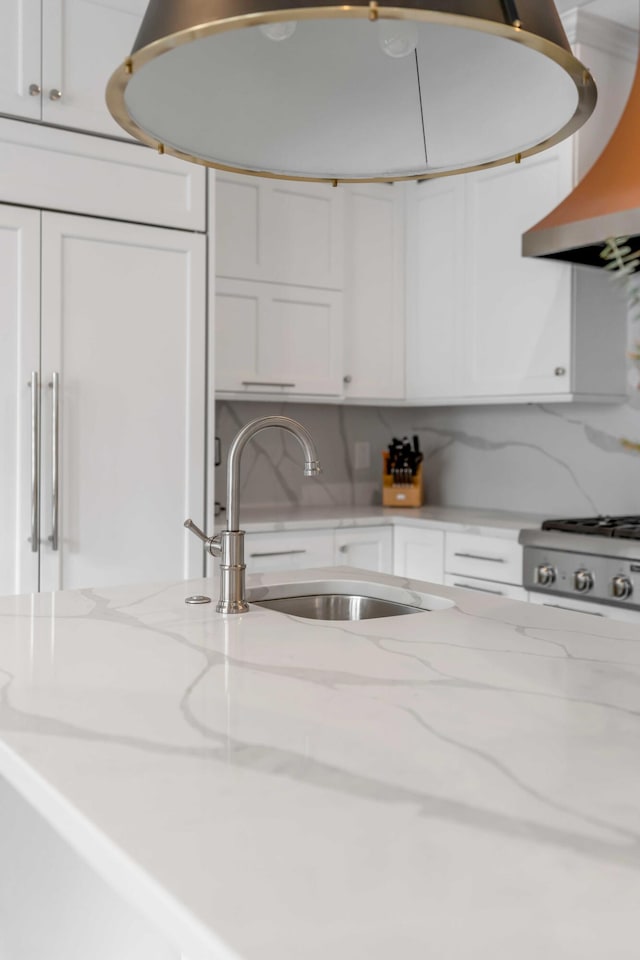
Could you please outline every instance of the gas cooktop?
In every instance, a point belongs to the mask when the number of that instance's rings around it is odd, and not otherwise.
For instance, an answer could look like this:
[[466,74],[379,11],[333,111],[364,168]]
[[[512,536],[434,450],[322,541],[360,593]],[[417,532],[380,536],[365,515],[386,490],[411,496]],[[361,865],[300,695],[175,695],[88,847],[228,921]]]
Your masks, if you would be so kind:
[[544,521],[541,530],[522,530],[518,539],[523,546],[523,579],[526,589],[553,596],[572,597],[640,610],[640,516],[613,517],[601,517]]
[[592,518],[545,520],[542,525],[542,530],[552,530],[589,535],[626,538],[640,540],[640,516],[621,516],[617,517],[603,516]]

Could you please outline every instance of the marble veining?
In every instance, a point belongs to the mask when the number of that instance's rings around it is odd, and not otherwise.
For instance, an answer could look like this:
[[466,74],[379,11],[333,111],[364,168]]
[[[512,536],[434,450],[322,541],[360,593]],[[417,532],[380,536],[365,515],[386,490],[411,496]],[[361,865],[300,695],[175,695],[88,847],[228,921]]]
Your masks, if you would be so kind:
[[[640,781],[636,768],[640,734],[640,631],[628,625],[438,586],[427,590],[456,605],[412,616],[353,623],[311,622],[255,607],[245,616],[223,618],[210,607],[185,607],[185,595],[212,589],[207,581],[0,599],[0,770],[95,868],[195,960],[309,958],[503,958],[629,958],[637,956],[637,906],[640,895]],[[300,588],[328,571],[250,576],[250,598],[275,594],[284,579]],[[359,571],[358,580],[384,590],[398,589],[416,603],[427,588],[416,582]],[[331,577],[353,579],[353,570],[336,568]]]
[[[547,404],[421,408],[220,401],[216,409],[216,432],[221,435],[224,452],[238,426],[255,416],[282,411],[301,420],[310,428],[319,448],[325,472],[319,482],[303,483],[283,456],[281,441],[266,439],[262,455],[248,461],[243,484],[243,504],[259,506],[285,504],[303,507],[362,506],[380,504],[380,454],[393,436],[418,435],[425,454],[425,498],[429,505],[511,510],[554,516],[637,513],[640,453],[622,446],[621,438],[640,439],[640,394],[636,389],[623,405]],[[371,444],[371,467],[356,471],[353,460],[354,443],[365,440]]]

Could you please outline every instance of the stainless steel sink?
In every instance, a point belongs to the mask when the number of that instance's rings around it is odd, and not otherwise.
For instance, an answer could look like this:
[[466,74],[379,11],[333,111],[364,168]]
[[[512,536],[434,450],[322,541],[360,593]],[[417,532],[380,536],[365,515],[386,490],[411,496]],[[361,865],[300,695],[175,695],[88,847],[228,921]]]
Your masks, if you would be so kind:
[[362,595],[327,593],[329,594],[292,596],[258,601],[256,605],[275,611],[307,619],[350,621],[399,616],[411,614],[424,613],[426,609],[406,604]]

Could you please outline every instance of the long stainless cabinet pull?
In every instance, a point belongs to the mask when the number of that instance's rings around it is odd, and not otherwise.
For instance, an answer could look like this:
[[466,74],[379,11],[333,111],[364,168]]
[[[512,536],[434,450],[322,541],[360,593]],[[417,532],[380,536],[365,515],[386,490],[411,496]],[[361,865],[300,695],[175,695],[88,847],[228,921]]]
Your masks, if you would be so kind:
[[305,549],[295,549],[291,550],[268,552],[258,552],[250,554],[250,558],[263,558],[281,556],[286,556],[299,554],[303,554],[307,552]]
[[53,372],[52,379],[49,385],[52,391],[52,439],[51,444],[52,464],[51,487],[51,533],[49,540],[54,551],[58,551],[59,537],[59,372]]
[[268,387],[289,388],[293,388],[297,385],[295,383],[283,382],[255,381],[247,380],[243,380],[242,383],[243,386],[263,386]]
[[496,557],[491,557],[479,555],[463,552],[455,552],[454,556],[462,558],[471,559],[490,562],[502,563],[506,562],[504,558]]
[[39,546],[39,499],[40,495],[39,480],[40,466],[39,461],[40,439],[39,402],[39,373],[33,370],[29,384],[31,391],[31,534],[30,539],[32,552],[38,552]]
[[484,588],[469,584],[458,582],[454,582],[453,586],[459,587],[470,590],[474,590],[480,592],[496,595],[502,596],[504,595],[503,591]]

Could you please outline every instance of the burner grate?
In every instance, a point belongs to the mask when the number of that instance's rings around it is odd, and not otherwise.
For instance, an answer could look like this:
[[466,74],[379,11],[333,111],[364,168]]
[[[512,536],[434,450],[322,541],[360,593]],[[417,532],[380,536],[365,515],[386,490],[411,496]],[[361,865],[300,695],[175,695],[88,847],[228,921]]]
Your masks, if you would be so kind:
[[553,530],[597,536],[617,537],[640,540],[640,515],[616,517],[604,516],[587,518],[547,520],[542,523],[542,530]]

